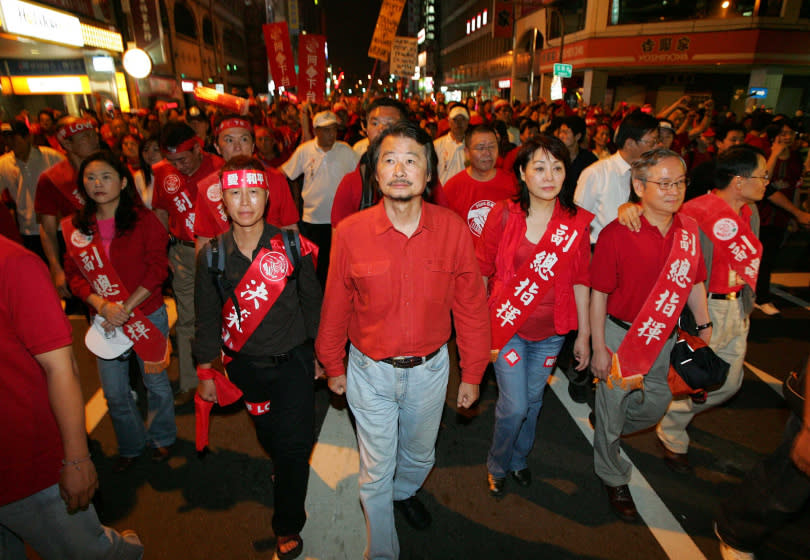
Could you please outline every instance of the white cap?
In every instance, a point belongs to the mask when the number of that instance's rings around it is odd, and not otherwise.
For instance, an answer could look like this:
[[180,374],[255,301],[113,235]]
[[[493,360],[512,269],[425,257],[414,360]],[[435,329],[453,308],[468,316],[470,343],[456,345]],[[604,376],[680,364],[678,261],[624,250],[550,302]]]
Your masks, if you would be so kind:
[[331,111],[323,111],[315,114],[313,121],[313,126],[316,128],[321,127],[325,127],[337,124],[337,118],[335,114]]
[[123,354],[133,346],[133,342],[124,334],[121,326],[109,333],[104,330],[101,325],[105,320],[101,315],[96,315],[92,324],[87,331],[85,338],[86,347],[94,354],[100,358],[109,360],[117,358]]

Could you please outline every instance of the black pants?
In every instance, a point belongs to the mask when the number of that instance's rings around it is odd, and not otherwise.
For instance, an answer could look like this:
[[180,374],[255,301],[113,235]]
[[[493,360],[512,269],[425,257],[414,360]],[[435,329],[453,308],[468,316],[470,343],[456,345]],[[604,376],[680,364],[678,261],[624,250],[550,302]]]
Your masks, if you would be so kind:
[[805,507],[810,499],[810,477],[797,468],[790,458],[793,443],[802,426],[802,421],[793,413],[787,423],[782,443],[774,453],[759,463],[746,477],[740,486],[736,487],[732,496],[721,505],[717,525],[721,538],[730,545],[744,551],[754,551],[770,533],[786,524],[791,518]]
[[272,366],[257,359],[239,356],[227,365],[227,371],[230,379],[243,392],[245,401],[254,404],[270,402],[265,413],[251,414],[259,442],[272,459],[274,470],[273,482],[274,494],[274,509],[272,526],[276,536],[288,536],[300,533],[306,521],[305,504],[309,471],[309,459],[314,441],[314,386],[312,361],[314,356],[310,345],[301,345],[290,351],[290,360],[278,366]]
[[325,289],[326,282],[330,258],[332,228],[331,224],[314,224],[301,221],[299,224],[300,233],[319,247],[319,252],[317,260],[317,276],[322,288]]

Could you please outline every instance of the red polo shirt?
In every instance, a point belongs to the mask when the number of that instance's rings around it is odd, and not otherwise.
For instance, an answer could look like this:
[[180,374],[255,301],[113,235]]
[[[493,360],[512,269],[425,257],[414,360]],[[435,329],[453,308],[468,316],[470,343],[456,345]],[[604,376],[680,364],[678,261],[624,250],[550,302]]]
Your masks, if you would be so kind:
[[490,331],[485,291],[466,224],[451,211],[423,202],[420,222],[410,239],[394,228],[385,211],[384,203],[347,217],[334,232],[331,260],[316,346],[317,355],[330,377],[344,374],[345,345],[347,338],[362,352],[376,360],[400,356],[424,356],[434,351],[447,342],[451,334],[451,310],[455,324],[460,355],[463,381],[476,384],[480,382],[489,359]]
[[40,214],[64,217],[71,215],[83,205],[77,201],[83,196],[78,184],[77,171],[72,165],[69,160],[65,159],[49,168],[40,176],[37,185],[35,197],[35,213]]
[[[640,232],[633,232],[614,220],[603,229],[598,238],[591,263],[591,287],[595,290],[608,294],[607,313],[623,321],[630,323],[635,319],[653,288],[668,259],[677,227],[675,221],[665,236],[642,215]],[[706,269],[702,258],[699,258],[695,284],[706,281]]]

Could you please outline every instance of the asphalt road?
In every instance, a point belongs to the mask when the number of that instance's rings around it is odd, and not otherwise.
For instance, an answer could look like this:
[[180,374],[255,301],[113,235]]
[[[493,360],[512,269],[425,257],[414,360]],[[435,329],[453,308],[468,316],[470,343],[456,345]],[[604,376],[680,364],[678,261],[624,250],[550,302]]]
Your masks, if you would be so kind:
[[[434,470],[419,494],[433,515],[433,527],[418,532],[397,519],[403,559],[609,559],[720,558],[711,523],[719,503],[760,458],[777,447],[787,415],[781,396],[759,375],[766,373],[777,383],[810,347],[810,273],[775,277],[774,281],[787,284],[776,303],[783,311],[782,317],[769,319],[756,310],[753,315],[743,388],[730,402],[696,418],[690,430],[694,473],[680,476],[669,471],[661,461],[654,434],[649,431],[625,438],[623,447],[636,468],[631,487],[645,521],[627,525],[612,514],[593,468],[587,405],[577,405],[568,400],[564,376],[555,375],[545,397],[530,463],[535,482],[525,490],[507,482],[507,495],[499,501],[487,495],[485,461],[491,435],[497,389],[492,375],[486,376],[479,404],[470,413],[457,414],[454,404],[459,372],[453,364]],[[146,546],[146,559],[269,559],[273,556],[271,464],[258,445],[247,414],[238,404],[214,414],[211,433],[212,452],[201,460],[194,451],[193,405],[177,409],[179,440],[168,463],[154,464],[144,456],[130,472],[114,475],[110,469],[116,457],[115,437],[107,414],[90,433],[101,486],[96,504],[103,522],[119,529],[136,529]],[[316,393],[319,442],[313,454],[303,559],[361,559],[366,533],[357,499],[357,455],[346,405],[321,385]],[[793,524],[775,534],[757,557],[768,560],[810,558],[810,516],[806,513]],[[99,389],[95,363],[79,341],[87,325],[77,318],[73,323],[85,397],[89,402]],[[175,364],[169,374],[176,380]]]

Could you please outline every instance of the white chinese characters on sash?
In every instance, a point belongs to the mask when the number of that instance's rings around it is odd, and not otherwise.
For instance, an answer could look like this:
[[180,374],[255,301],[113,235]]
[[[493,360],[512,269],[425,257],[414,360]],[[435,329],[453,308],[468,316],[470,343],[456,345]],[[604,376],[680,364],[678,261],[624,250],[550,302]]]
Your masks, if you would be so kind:
[[[220,185],[219,173],[215,172],[199,182],[198,187],[196,214],[194,226],[200,230],[194,233],[208,237],[219,235],[228,230],[230,226],[222,200],[222,189]],[[206,228],[214,228],[210,231],[206,231]]]
[[678,318],[688,298],[694,284],[700,260],[702,256],[698,246],[698,227],[696,222],[689,217],[676,214],[672,226],[675,231],[672,246],[663,269],[614,356],[610,376],[617,380],[646,375],[652,366],[677,323]]
[[490,306],[493,350],[498,351],[509,341],[533,312],[555,281],[555,272],[570,265],[571,260],[583,238],[588,238],[583,233],[594,216],[580,207],[574,217],[564,211],[554,216],[548,225],[545,233],[535,247],[532,256],[522,265],[513,278],[504,284],[497,294],[491,295]]
[[[124,303],[130,295],[103,249],[99,236],[86,236],[72,224],[72,217],[66,217],[61,223],[64,238],[68,255],[72,258],[95,293],[106,300],[116,303]],[[164,370],[168,364],[170,354],[168,340],[140,309],[135,308],[129,321],[123,325],[124,334],[133,341],[133,347],[138,356],[144,361],[144,366],[147,373],[157,373]]]
[[159,187],[164,191],[166,197],[172,203],[167,205],[170,216],[170,223],[176,224],[181,230],[171,232],[183,240],[190,241],[194,239],[194,230],[195,212],[194,203],[191,198],[186,187],[186,181],[177,172],[169,172],[160,183]]

